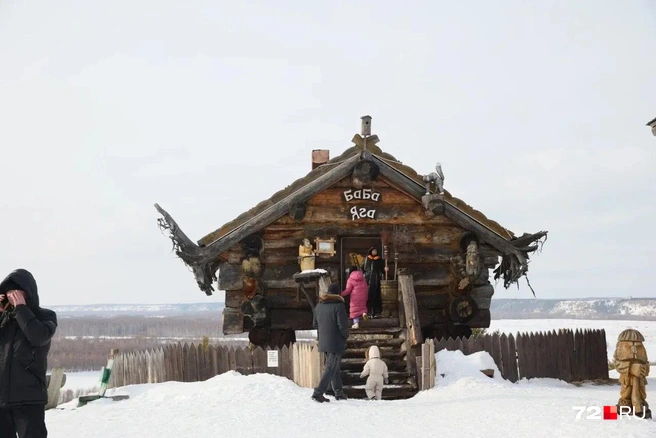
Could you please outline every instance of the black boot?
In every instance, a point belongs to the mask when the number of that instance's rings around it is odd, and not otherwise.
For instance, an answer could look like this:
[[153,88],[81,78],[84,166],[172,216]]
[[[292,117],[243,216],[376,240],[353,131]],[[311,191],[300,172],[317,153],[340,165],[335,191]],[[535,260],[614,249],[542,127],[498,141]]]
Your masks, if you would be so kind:
[[311,398],[315,401],[320,403],[329,402],[330,402],[330,400],[320,394],[321,395],[315,395],[313,394]]
[[348,400],[348,398],[345,394],[341,393],[341,394],[335,396],[335,399],[339,401],[340,400]]

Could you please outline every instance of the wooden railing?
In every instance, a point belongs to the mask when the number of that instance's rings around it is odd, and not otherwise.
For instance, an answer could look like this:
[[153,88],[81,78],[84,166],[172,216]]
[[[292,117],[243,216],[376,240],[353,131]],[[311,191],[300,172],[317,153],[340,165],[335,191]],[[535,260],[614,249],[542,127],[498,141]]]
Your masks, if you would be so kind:
[[417,350],[418,346],[423,342],[423,337],[419,321],[419,315],[418,306],[415,293],[413,276],[404,272],[400,271],[398,276],[399,312],[400,323],[402,323],[406,330],[405,343],[407,367],[409,373],[414,376],[416,382],[418,382],[420,371],[417,366],[416,359],[418,357]]

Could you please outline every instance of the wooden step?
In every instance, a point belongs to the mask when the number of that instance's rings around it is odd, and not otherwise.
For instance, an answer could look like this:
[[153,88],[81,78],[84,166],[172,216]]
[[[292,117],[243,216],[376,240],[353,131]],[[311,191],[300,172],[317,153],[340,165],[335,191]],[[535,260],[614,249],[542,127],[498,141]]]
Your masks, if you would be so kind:
[[[382,400],[394,400],[410,398],[417,394],[417,390],[414,386],[407,384],[403,385],[385,385],[382,392]],[[364,389],[364,383],[363,385],[353,386],[344,386],[343,390],[346,396],[352,399],[367,399],[366,393]]]
[[[364,357],[342,357],[341,362],[341,366],[353,364],[364,367],[364,366],[367,361]],[[396,359],[398,360],[384,360],[384,361],[388,366],[389,369],[390,365],[396,362],[401,362],[405,363],[405,361],[401,359]]]
[[[395,359],[399,360],[405,358],[405,351],[401,351],[399,348],[387,347],[382,348],[378,347],[383,359]],[[345,358],[364,358],[366,352],[369,348],[354,348],[346,350],[342,357]]]
[[370,327],[361,325],[359,329],[354,329],[350,328],[349,331],[350,334],[377,334],[382,335],[386,334],[393,335],[397,335],[404,331],[404,329],[399,327]]
[[[342,371],[341,375],[342,379],[344,385],[353,386],[358,385],[362,385],[366,382],[366,378],[360,378],[360,372],[354,372]],[[395,371],[388,371],[389,384],[409,384],[410,373],[403,371],[404,372]]]
[[399,328],[361,328],[359,329],[350,329],[349,334],[348,340],[354,340],[377,339],[375,340],[390,339],[404,337],[404,330]]
[[386,327],[393,328],[399,328],[399,318],[374,318],[376,319],[360,320],[359,324],[361,328],[371,328],[375,327],[382,328]]
[[347,350],[353,348],[368,348],[373,345],[377,345],[379,348],[388,347],[399,348],[404,343],[404,339],[398,338],[374,339],[366,339],[368,338],[361,339],[349,338],[347,341]]
[[[341,362],[341,369],[346,371],[355,372],[361,372],[363,369],[366,361],[362,358],[363,359],[351,358],[343,358]],[[407,365],[406,361],[402,360],[385,360],[389,371],[404,371],[407,369]]]

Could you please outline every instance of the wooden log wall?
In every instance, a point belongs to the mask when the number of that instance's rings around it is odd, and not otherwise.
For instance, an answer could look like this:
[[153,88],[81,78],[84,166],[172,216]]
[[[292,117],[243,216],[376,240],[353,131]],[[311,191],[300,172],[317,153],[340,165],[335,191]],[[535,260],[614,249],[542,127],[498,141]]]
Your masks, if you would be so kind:
[[[465,231],[443,215],[429,217],[421,203],[379,179],[375,181],[367,194],[352,187],[351,177],[347,177],[339,183],[305,202],[304,215],[299,218],[299,209],[295,209],[294,215],[286,215],[264,229],[261,235],[263,246],[259,257],[265,268],[259,280],[266,290],[265,295],[272,306],[271,321],[273,328],[291,327],[297,330],[312,329],[311,308],[303,294],[299,294],[293,275],[299,271],[298,248],[304,238],[308,237],[314,246],[314,238],[336,238],[335,255],[331,257],[316,257],[316,267],[328,270],[333,281],[339,281],[342,270],[349,267],[341,264],[340,237],[379,236],[385,232],[392,232],[394,225],[398,226],[406,238],[402,246],[398,248],[399,263],[413,278],[422,326],[445,324],[448,318],[448,305],[456,278],[450,263],[452,257],[461,254],[460,241]],[[218,277],[218,289],[226,291],[226,311],[224,321],[224,334],[242,333],[246,328],[239,308],[244,301],[240,265],[243,255],[242,246],[236,245],[223,256],[225,261],[220,266]],[[489,270],[498,264],[498,253],[489,246],[483,245],[479,248],[483,269],[473,284],[472,295],[481,312],[469,323],[473,327],[489,327],[490,318],[489,309],[493,289],[489,282]],[[353,218],[352,208],[375,210],[372,218],[365,212],[364,217]],[[390,254],[390,269],[393,269],[393,248]]]

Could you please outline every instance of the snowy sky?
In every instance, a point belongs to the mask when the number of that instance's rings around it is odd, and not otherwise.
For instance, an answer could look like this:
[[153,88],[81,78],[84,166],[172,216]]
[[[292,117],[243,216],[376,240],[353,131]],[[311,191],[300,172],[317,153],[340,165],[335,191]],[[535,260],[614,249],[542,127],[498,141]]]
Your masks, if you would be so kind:
[[[22,267],[33,271],[40,286],[43,304],[218,302],[223,294],[205,297],[156,225],[155,201],[167,209],[195,241],[309,171],[311,149],[330,149],[332,157],[347,149],[364,113],[373,115],[373,132],[380,137],[379,147],[426,174],[440,160],[450,192],[518,234],[546,229],[551,233],[542,253],[534,257],[529,277],[538,297],[653,296],[656,238],[652,228],[656,211],[656,139],[645,124],[656,116],[656,2],[547,1],[453,2],[432,0],[409,2],[205,1],[0,1],[0,272]],[[524,281],[520,289],[497,286],[495,297],[531,297]]]

